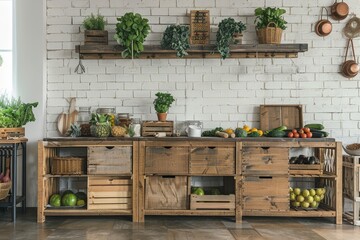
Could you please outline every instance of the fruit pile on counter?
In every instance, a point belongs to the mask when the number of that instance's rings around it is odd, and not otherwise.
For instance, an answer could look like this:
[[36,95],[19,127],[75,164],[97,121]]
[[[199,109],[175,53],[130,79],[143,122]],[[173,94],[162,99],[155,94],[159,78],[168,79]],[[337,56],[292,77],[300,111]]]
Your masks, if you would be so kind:
[[328,137],[329,133],[323,130],[325,128],[322,124],[315,123],[311,124],[308,124],[301,128],[288,129],[285,125],[272,129],[264,131],[256,128],[252,128],[245,124],[242,128],[239,127],[234,129],[230,128],[224,129],[222,127],[218,127],[211,130],[204,131],[202,134],[203,137],[211,137],[234,138],[257,137],[272,137],[281,138],[285,137],[292,138],[321,138]]

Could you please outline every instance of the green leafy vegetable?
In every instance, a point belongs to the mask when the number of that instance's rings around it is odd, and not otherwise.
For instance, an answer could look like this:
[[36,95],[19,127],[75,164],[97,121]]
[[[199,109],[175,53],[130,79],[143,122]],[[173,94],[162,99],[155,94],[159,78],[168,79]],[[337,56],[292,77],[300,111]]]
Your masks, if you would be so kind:
[[35,121],[35,117],[32,108],[37,106],[39,102],[29,103],[25,103],[21,102],[20,98],[16,99],[12,97],[10,98],[3,93],[0,97],[0,128],[12,128],[21,127],[32,121]]

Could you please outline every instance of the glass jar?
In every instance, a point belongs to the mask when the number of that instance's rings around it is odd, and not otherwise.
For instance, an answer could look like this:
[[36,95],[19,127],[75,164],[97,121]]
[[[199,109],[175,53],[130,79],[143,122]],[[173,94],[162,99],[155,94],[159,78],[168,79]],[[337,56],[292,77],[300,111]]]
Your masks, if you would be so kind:
[[80,124],[84,124],[89,123],[91,115],[90,109],[92,108],[90,107],[79,107],[78,122]]
[[109,122],[111,126],[114,126],[115,124],[115,115],[116,111],[115,107],[101,107],[96,110],[96,113],[101,114],[105,114],[109,115]]
[[141,135],[141,122],[140,118],[133,118],[131,124],[132,129],[133,127],[134,133],[134,137],[140,137]]

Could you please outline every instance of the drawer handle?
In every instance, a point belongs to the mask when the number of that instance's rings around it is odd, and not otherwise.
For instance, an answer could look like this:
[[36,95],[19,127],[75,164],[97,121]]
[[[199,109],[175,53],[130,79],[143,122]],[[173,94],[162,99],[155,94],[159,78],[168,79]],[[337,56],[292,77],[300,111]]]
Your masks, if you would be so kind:
[[173,146],[164,146],[164,148],[169,149],[173,148],[171,147]]
[[210,146],[207,148],[211,149],[215,149],[216,147],[214,146]]
[[175,176],[160,176],[163,178],[171,178],[169,179],[174,178],[175,178]]
[[270,176],[259,176],[259,179],[271,179],[274,177]]
[[264,150],[267,150],[271,147],[260,147]]
[[114,146],[106,146],[106,148],[110,150],[114,148]]

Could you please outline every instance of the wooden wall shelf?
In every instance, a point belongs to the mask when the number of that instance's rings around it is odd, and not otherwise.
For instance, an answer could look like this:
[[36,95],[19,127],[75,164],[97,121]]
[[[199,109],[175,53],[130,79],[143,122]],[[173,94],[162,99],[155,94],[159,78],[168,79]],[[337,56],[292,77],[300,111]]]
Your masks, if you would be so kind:
[[[299,52],[304,52],[308,50],[308,44],[244,44],[240,45],[231,46],[231,54],[229,58],[297,58]],[[76,45],[76,52],[79,53],[82,59],[121,59],[122,46],[117,45]],[[138,58],[143,59],[172,59],[177,58],[175,50],[166,50],[157,45],[152,46],[148,45]],[[207,46],[195,46],[187,51],[189,55],[185,56],[186,59],[192,59],[211,58],[213,59],[220,58],[220,54],[215,51],[215,45],[209,45]]]

